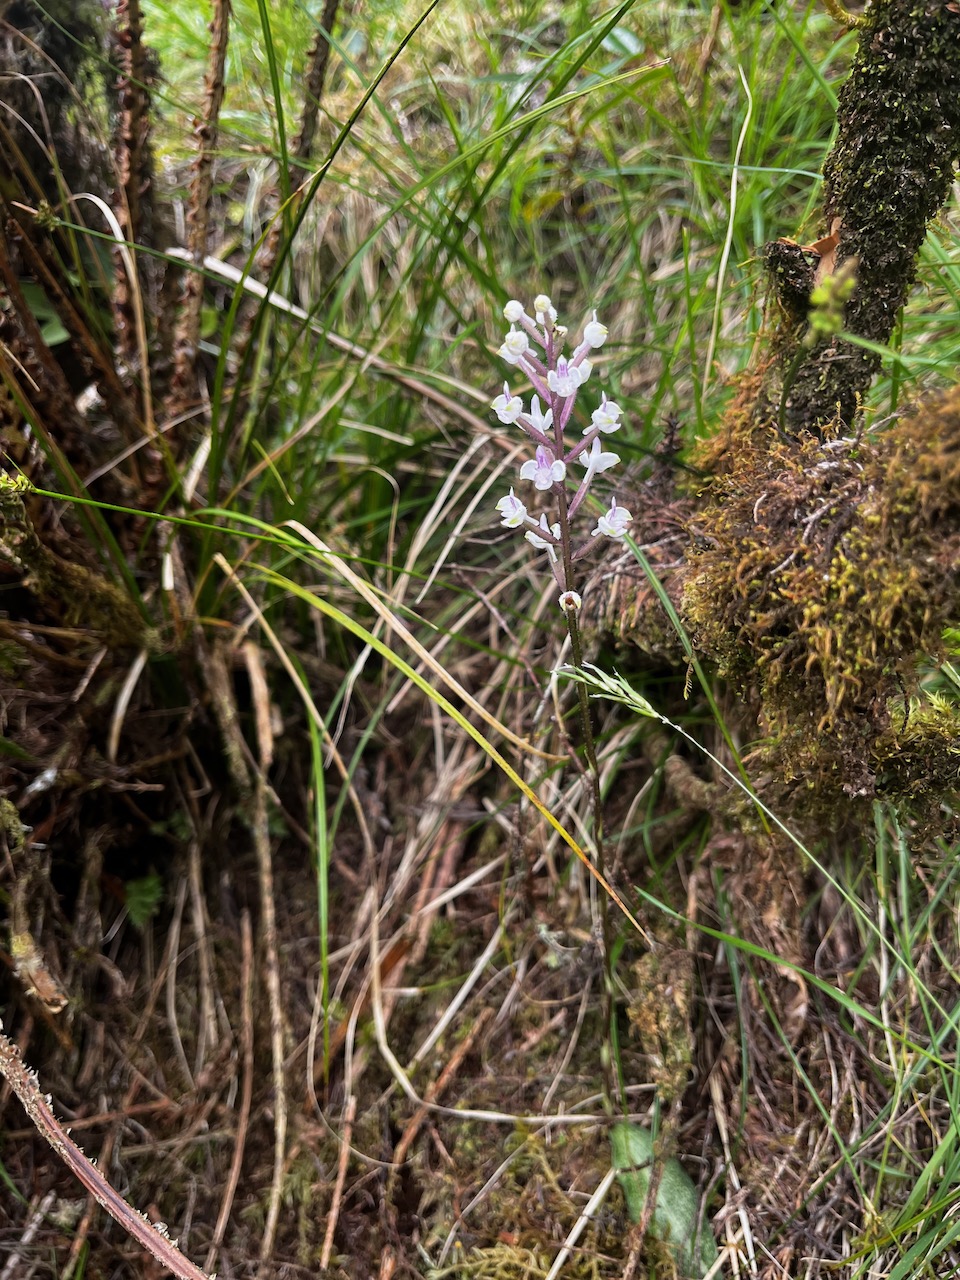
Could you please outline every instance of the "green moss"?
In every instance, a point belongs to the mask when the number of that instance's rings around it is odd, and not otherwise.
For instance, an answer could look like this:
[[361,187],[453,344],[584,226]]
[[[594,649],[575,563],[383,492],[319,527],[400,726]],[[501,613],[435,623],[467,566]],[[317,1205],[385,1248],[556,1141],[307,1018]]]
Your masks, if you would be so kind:
[[15,481],[0,476],[0,559],[21,574],[23,583],[57,622],[70,627],[81,627],[100,633],[112,648],[139,647],[154,640],[132,599],[102,575],[83,565],[65,560],[47,547],[38,536],[30,520],[23,498],[24,488]]
[[[847,437],[789,443],[770,433],[765,448],[744,449],[730,472],[715,482],[695,523],[702,550],[690,554],[682,601],[683,615],[701,649],[716,660],[722,672],[759,697],[761,728],[776,745],[784,775],[810,773],[853,794],[873,794],[879,782],[896,794],[915,797],[923,787],[924,753],[931,742],[945,742],[955,729],[951,714],[916,718],[910,739],[896,728],[896,713],[927,655],[939,653],[944,628],[956,620],[960,596],[960,396],[959,387],[909,416],[875,440]],[[945,760],[939,775],[950,778],[950,762]]]
[[22,852],[25,842],[25,829],[20,819],[19,813],[15,805],[9,799],[4,798],[0,800],[0,830],[6,843],[7,850],[15,858]]

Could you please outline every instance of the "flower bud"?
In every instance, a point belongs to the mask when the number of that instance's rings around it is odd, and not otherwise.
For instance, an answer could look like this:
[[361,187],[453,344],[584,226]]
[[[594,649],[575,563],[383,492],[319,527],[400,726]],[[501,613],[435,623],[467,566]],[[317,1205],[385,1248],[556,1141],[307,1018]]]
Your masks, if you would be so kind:
[[534,301],[535,312],[537,322],[547,328],[552,327],[557,319],[557,312],[552,306],[550,298],[545,295],[538,295]]
[[529,347],[529,339],[525,333],[511,325],[511,329],[505,337],[504,341],[498,353],[502,359],[511,364],[517,364],[521,358],[527,351]]

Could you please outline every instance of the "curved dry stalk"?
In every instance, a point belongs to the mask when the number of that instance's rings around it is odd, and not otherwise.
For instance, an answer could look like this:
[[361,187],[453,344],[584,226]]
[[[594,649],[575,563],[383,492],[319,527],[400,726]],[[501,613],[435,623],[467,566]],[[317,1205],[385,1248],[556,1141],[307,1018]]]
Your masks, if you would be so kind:
[[151,440],[155,440],[158,434],[154,414],[153,398],[150,380],[150,352],[143,292],[136,257],[119,221],[113,211],[102,198],[92,192],[81,192],[74,195],[74,201],[87,200],[98,208],[109,228],[110,234],[116,243],[118,255],[125,271],[129,297],[127,305],[131,313],[136,340],[135,348],[141,372],[144,429]]
[[182,1280],[212,1280],[209,1275],[187,1259],[165,1233],[165,1228],[153,1225],[138,1211],[128,1204],[109,1183],[101,1172],[70,1138],[54,1115],[49,1099],[41,1094],[36,1075],[26,1067],[17,1047],[3,1032],[0,1022],[0,1071],[18,1097],[33,1125],[83,1186],[126,1232],[153,1255],[162,1265]]
[[295,531],[329,563],[346,582],[370,605],[391,631],[400,636],[428,669],[487,724],[520,751],[548,760],[556,760],[558,757],[542,751],[512,732],[475,699],[443,666],[435,661],[430,653],[417,639],[401,619],[362,578],[357,575],[324,541],[298,521],[286,521],[285,526]]
[[[418,370],[385,359],[376,352],[331,331],[306,310],[292,302],[276,290],[271,290],[244,270],[208,254],[202,261],[202,272],[228,281],[274,308],[309,326],[310,330],[321,335],[333,348],[361,361],[365,367],[375,368],[393,381],[459,418],[476,434],[490,434],[492,429],[487,421],[465,407],[463,400],[486,406],[488,397],[470,385],[450,376],[441,375],[432,370]],[[184,249],[170,248],[165,255],[170,259],[190,262],[190,254]],[[449,386],[462,400],[457,400],[436,389],[437,382]]]
[[260,884],[265,980],[268,994],[275,1118],[274,1127],[274,1165],[270,1196],[260,1252],[261,1272],[273,1252],[282,1201],[283,1181],[288,1115],[284,1070],[283,1021],[274,886],[267,806],[267,776],[273,760],[274,745],[270,720],[269,695],[260,651],[254,642],[248,641],[242,647],[254,705],[259,761],[254,784],[252,827]]

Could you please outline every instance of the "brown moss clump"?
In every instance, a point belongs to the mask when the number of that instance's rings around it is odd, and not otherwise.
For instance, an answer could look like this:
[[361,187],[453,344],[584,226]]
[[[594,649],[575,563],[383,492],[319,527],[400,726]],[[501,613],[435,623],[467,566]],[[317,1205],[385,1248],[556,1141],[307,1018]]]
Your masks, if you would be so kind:
[[634,980],[628,1014],[631,1025],[639,1040],[642,1051],[650,1058],[652,1083],[656,1085],[661,1101],[669,1106],[679,1101],[689,1081],[692,1068],[692,1039],[690,1025],[693,985],[693,959],[688,951],[669,942],[645,953],[633,966]]
[[923,715],[909,701],[923,657],[940,652],[944,627],[955,618],[960,597],[960,388],[955,388],[876,438],[831,436],[788,443],[772,432],[762,448],[744,448],[729,472],[716,480],[696,521],[697,546],[690,551],[681,607],[700,648],[718,662],[721,672],[759,695],[761,727],[771,738],[786,776],[802,773],[820,783],[840,784],[848,794],[872,795],[878,788],[900,796],[915,796],[924,786],[930,751],[952,752],[958,719],[947,705],[936,715]]
[[90,568],[63,558],[48,548],[38,535],[29,517],[24,500],[29,488],[0,475],[0,574],[11,573],[28,589],[51,617],[68,626],[83,626],[102,635],[114,649],[140,646],[148,641],[148,628],[134,602],[111,581]]

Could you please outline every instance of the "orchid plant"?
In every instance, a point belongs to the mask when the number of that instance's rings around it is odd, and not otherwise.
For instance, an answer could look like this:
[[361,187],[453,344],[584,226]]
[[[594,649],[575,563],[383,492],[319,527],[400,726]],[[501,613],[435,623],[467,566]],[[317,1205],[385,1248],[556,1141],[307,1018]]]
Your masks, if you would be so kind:
[[[554,499],[554,511],[533,516],[513,489],[496,504],[503,526],[523,529],[526,540],[545,553],[560,591],[559,604],[565,615],[575,671],[584,666],[578,619],[583,600],[575,588],[574,565],[603,537],[622,543],[633,517],[614,497],[587,537],[576,545],[570,529],[597,475],[617,465],[620,456],[605,447],[605,439],[621,426],[621,407],[603,394],[579,440],[568,446],[566,439],[577,398],[592,373],[591,353],[602,347],[609,333],[594,312],[571,356],[563,355],[567,329],[557,323],[557,313],[547,295],[536,297],[532,317],[518,300],[508,301],[503,313],[510,326],[498,355],[525,375],[533,391],[529,406],[504,383],[503,392],[492,401],[492,409],[503,424],[519,426],[536,446],[535,455],[520,466],[519,479]],[[584,753],[593,794],[595,861],[599,877],[603,882],[604,856],[600,775],[587,692],[579,681],[577,688]],[[608,916],[604,911],[602,934],[608,964],[611,956]],[[568,486],[568,470],[573,466],[583,468],[575,490]]]
[[[632,518],[630,512],[613,498],[609,509],[599,517],[589,539],[574,547],[570,525],[586,498],[595,476],[617,465],[620,456],[604,447],[604,438],[620,428],[621,407],[603,393],[580,440],[568,448],[565,437],[579,392],[592,373],[591,353],[603,346],[609,332],[594,313],[571,357],[563,356],[566,328],[557,324],[557,313],[549,298],[541,294],[534,301],[534,316],[530,316],[519,301],[510,300],[503,310],[510,327],[498,354],[525,375],[534,391],[529,406],[504,383],[503,392],[491,404],[501,423],[518,425],[536,445],[535,456],[520,467],[519,478],[555,498],[557,520],[551,521],[545,512],[535,519],[513,489],[496,504],[504,527],[525,529],[525,538],[536,548],[545,551],[561,593],[560,605],[569,618],[580,610],[583,601],[574,587],[574,563],[589,552],[598,536],[623,541]],[[567,487],[567,471],[574,463],[584,470],[572,498]]]

